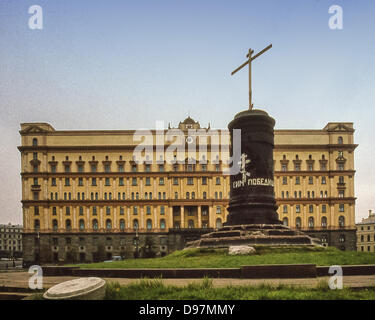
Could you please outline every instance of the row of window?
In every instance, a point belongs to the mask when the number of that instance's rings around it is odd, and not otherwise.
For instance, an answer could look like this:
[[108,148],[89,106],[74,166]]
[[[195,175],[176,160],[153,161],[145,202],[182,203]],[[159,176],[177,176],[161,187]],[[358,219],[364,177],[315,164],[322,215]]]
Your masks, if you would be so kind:
[[[338,162],[336,163],[337,167],[336,166],[337,170],[342,171],[346,170],[345,169],[345,163],[343,162]],[[288,170],[288,165],[286,164],[282,164],[281,167],[281,171],[283,172],[287,172]],[[327,167],[325,163],[321,163],[320,166],[320,171],[327,171]],[[301,171],[301,165],[299,164],[294,164],[294,171]],[[314,165],[312,164],[308,164],[307,167],[307,171],[314,171]]]
[[[326,185],[327,183],[327,177],[325,176],[321,176],[323,177],[316,177],[317,182],[320,178],[320,182],[322,185]],[[301,176],[297,176],[293,179],[295,180],[295,185],[300,185],[301,183]],[[308,183],[309,185],[313,185],[314,183],[314,176],[309,176],[308,179]],[[283,185],[287,185],[288,183],[288,178],[287,176],[283,176],[282,179],[282,183]],[[339,176],[339,184],[343,185],[345,184],[345,180],[344,176]],[[294,178],[290,177],[291,180]]]
[[0,252],[1,250],[10,251],[22,251],[22,247],[21,246],[15,247],[17,246],[9,246],[5,245],[3,248],[0,244]]
[[[191,172],[196,171],[197,167],[197,164],[183,164],[184,171]],[[64,167],[64,172],[67,173],[73,172],[71,170],[71,163],[66,155]],[[52,156],[52,164],[50,164],[50,170],[53,174],[57,172],[57,166],[54,155]],[[103,163],[103,172],[107,173],[111,172],[111,164],[107,163]],[[98,167],[97,163],[90,163],[90,172],[94,173],[98,171]],[[77,164],[77,172],[81,173],[85,172],[83,163],[79,163],[81,164]],[[206,162],[199,165],[200,171],[206,172],[208,168]],[[124,164],[117,164],[117,172],[125,172],[125,168]],[[138,164],[131,164],[131,172],[138,172],[139,166]],[[150,164],[145,164],[144,172],[152,172],[152,168]],[[165,164],[158,164],[158,172],[165,172]],[[172,167],[174,172],[179,171],[180,165],[176,163]],[[215,164],[215,171],[220,173],[221,169],[220,164]],[[33,160],[38,161],[38,153],[34,151],[33,156]],[[38,170],[39,164],[34,164],[34,169]],[[82,157],[79,155],[79,161],[82,161]],[[95,161],[95,157],[94,155],[92,161]],[[106,156],[106,161],[108,161],[108,156]],[[120,156],[120,161],[122,161],[122,156]]]
[[[139,178],[133,177],[131,181],[132,181],[131,186],[138,186],[138,180],[143,178]],[[187,177],[187,185],[194,185],[195,178],[191,177]],[[106,177],[104,181],[104,186],[111,186],[111,178]],[[71,186],[71,178],[64,178],[64,186]],[[125,186],[125,177],[119,177],[119,186]],[[145,186],[151,186],[151,177],[145,177]],[[79,176],[78,181],[78,186],[84,186],[84,178]],[[91,186],[97,186],[98,178],[94,177],[91,180]],[[208,179],[207,177],[201,177],[201,185],[207,185]],[[162,186],[165,185],[165,178],[160,176],[158,184]],[[51,186],[57,186],[57,178],[51,178]],[[173,185],[179,185],[179,179],[184,179],[175,177],[173,179]],[[221,177],[216,177],[215,182],[216,185],[221,185]],[[33,178],[33,185],[39,187],[38,178]],[[112,178],[112,180],[116,181],[116,178]]]
[[[303,160],[302,161],[299,157],[297,153],[294,160],[293,158],[294,166],[294,171],[301,171],[301,164]],[[314,169],[314,164],[315,160],[313,159],[312,155],[309,155],[307,161],[306,159],[307,166],[307,170],[309,171],[313,171]],[[328,161],[325,159],[325,155],[323,153],[320,160],[319,158],[321,172],[322,171],[328,170],[327,169],[326,165]],[[284,154],[282,160],[280,160],[282,164],[280,169],[284,172],[288,170],[288,163],[289,161]],[[339,150],[337,156],[336,161],[340,163],[340,160],[344,159],[344,154],[342,150]],[[342,144],[342,140],[339,140],[339,144]]]
[[[289,191],[281,191],[281,198],[287,198],[287,200],[290,196],[289,195]],[[302,198],[302,191],[294,191],[294,198]],[[315,198],[315,191],[307,191],[307,198]],[[320,191],[320,198],[327,198],[328,196],[328,191]],[[345,196],[345,190],[338,190],[338,197],[340,198],[344,198]]]
[[[19,241],[13,240],[3,240],[3,244],[7,244],[11,245],[12,244],[16,245],[18,242]],[[2,240],[0,238],[0,245],[2,244]]]
[[[298,216],[295,220],[295,225],[297,229],[300,229],[302,226],[302,219],[299,217]],[[315,228],[315,222],[314,217],[309,217],[308,220],[308,227],[311,228]],[[319,225],[323,228],[327,228],[328,224],[327,219],[327,217],[322,217],[320,223],[321,221],[321,225]],[[345,217],[341,216],[340,216],[338,220],[339,226],[341,228],[345,227]],[[289,219],[286,217],[284,217],[282,221],[285,226],[289,226]]]
[[[368,241],[366,242],[375,241],[375,233],[374,235],[367,235],[365,238],[365,235],[361,235],[360,238],[360,242],[365,242],[365,239]],[[371,240],[371,236],[372,236],[372,239],[374,240]]]
[[[361,226],[360,229],[362,231],[366,230],[365,229],[366,227],[367,230],[371,230],[371,226],[366,226],[368,227]],[[373,228],[375,231],[375,226]]]
[[5,233],[21,233],[22,231],[22,229],[20,228],[4,228],[6,229],[0,228],[0,234]]
[[[96,206],[92,206],[91,209],[92,215],[97,215],[98,213],[98,207]],[[132,206],[132,214],[137,215],[140,207],[136,206]],[[125,214],[125,209],[123,206],[119,206],[119,212],[120,216]],[[217,205],[216,208],[216,213],[221,215],[222,211],[222,206]],[[70,215],[71,213],[71,207],[67,206],[66,208],[65,206],[65,215]],[[151,214],[151,206],[144,206],[146,214]],[[106,205],[105,210],[106,215],[110,215],[111,213],[111,207],[107,206]],[[166,213],[165,206],[160,206],[160,212],[158,212],[162,215]],[[84,207],[80,206],[78,210],[79,214],[80,215],[84,215]],[[38,206],[34,206],[34,215],[39,215],[39,208]],[[52,215],[57,215],[57,207],[52,207]],[[192,210],[187,209],[188,215],[194,215]],[[203,209],[202,211],[202,215],[207,215],[207,210]]]
[[[91,222],[91,228],[95,231],[99,230],[99,223],[97,219],[93,219]],[[70,219],[65,219],[65,229],[68,231],[72,230],[72,223]],[[112,230],[112,219],[106,219],[105,224],[105,230]],[[146,229],[150,230],[154,229],[152,219],[146,219]],[[125,220],[120,218],[119,225],[119,229],[123,232],[126,228]],[[85,221],[81,218],[78,223],[80,232],[85,230]],[[139,230],[139,223],[138,219],[133,219],[132,224],[134,230]],[[58,229],[58,222],[55,218],[52,221],[52,229],[57,232]],[[40,227],[40,223],[39,219],[34,219],[34,229],[39,231]],[[160,229],[165,230],[166,228],[166,219],[160,219]],[[190,219],[189,218],[187,226],[189,228],[195,228],[195,224],[194,220]],[[216,227],[221,229],[222,223],[222,219],[217,217],[216,222]],[[180,223],[181,222],[177,221],[173,224],[175,228],[180,228]],[[202,223],[203,228],[208,227],[208,223],[206,222]]]
[[[309,205],[308,206],[308,213],[314,213],[314,209],[316,205],[311,204]],[[327,213],[327,206],[328,205],[325,204],[321,205],[321,213]],[[295,206],[295,212],[297,213],[301,213],[301,206],[302,205],[298,204],[293,206]],[[343,203],[339,204],[339,212],[345,212],[345,204],[341,204]],[[289,206],[287,205],[283,205],[282,208],[283,208],[282,211],[284,213],[288,213],[288,210]],[[293,207],[292,205],[291,207]]]
[[21,239],[21,235],[19,234],[15,235],[17,234],[0,234],[0,238],[4,238],[4,239],[8,237],[9,238],[16,238]]
[[[195,199],[196,195],[194,191],[192,192],[185,192],[185,199]],[[158,196],[154,199],[162,200],[167,200],[166,192],[158,192]],[[99,200],[99,192],[90,192],[90,200],[95,200]],[[144,192],[144,200],[153,200],[153,192]],[[139,192],[132,192],[130,200],[137,200],[141,199]],[[112,196],[112,192],[106,193],[105,191],[103,199],[106,200],[116,200]],[[69,192],[65,192],[63,195],[63,200],[72,200],[72,194]],[[214,194],[214,199],[223,199],[223,194],[220,190],[220,192],[215,191]],[[78,192],[76,200],[89,200],[85,198],[85,193]],[[50,200],[58,200],[58,192],[54,193],[50,192]],[[126,200],[126,194],[119,192],[118,195],[117,200]],[[33,200],[39,200],[39,192],[34,192]],[[202,199],[207,199],[207,192],[203,190],[202,195]],[[174,199],[179,199],[179,193],[175,191],[174,195]],[[229,198],[229,192],[228,195]]]
[[[371,251],[371,247],[369,246],[367,246],[367,251],[370,252]],[[364,251],[364,246],[361,246],[361,251],[364,252],[365,250]],[[375,251],[375,245],[373,248],[373,251]]]

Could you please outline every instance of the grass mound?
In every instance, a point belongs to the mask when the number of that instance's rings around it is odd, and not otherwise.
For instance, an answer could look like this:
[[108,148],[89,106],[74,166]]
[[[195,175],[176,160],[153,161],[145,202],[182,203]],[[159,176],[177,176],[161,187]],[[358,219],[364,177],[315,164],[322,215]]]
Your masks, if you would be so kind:
[[341,251],[332,247],[328,248],[320,247],[278,247],[256,246],[256,253],[247,255],[233,256],[229,255],[226,249],[216,249],[194,248],[176,251],[162,258],[132,259],[127,259],[123,261],[118,261],[103,263],[96,263],[80,265],[83,268],[237,268],[244,265],[277,264],[314,264],[322,266],[339,265],[375,264],[375,254],[368,252],[346,251]]

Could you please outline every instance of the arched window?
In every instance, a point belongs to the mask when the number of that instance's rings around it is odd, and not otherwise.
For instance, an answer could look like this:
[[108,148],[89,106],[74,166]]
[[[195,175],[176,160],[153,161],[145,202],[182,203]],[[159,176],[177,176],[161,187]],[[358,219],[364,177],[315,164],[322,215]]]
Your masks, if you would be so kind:
[[55,218],[52,222],[53,231],[57,231],[58,227],[58,222]]
[[327,217],[322,217],[321,220],[321,226],[322,228],[326,228],[327,226]]
[[338,138],[338,144],[343,144],[343,139],[340,135]]
[[192,192],[191,197],[192,195],[192,199],[195,199],[195,192]]
[[97,219],[93,219],[92,224],[93,231],[94,230],[98,230],[98,220]]
[[79,222],[79,230],[82,231],[85,229],[85,223],[83,219],[80,219]]
[[123,231],[125,230],[125,220],[124,219],[120,219],[120,230]]
[[65,222],[66,230],[70,231],[71,229],[71,220],[69,219],[68,218]]
[[146,201],[148,198],[148,194],[149,193],[145,192],[145,196],[144,197]]
[[151,230],[152,228],[152,220],[151,219],[147,219],[146,223],[147,229],[147,230]]
[[35,230],[39,230],[40,228],[40,223],[39,219],[35,219],[34,222],[34,228]]
[[164,230],[166,227],[165,219],[161,219],[160,222],[160,229]]
[[310,228],[314,228],[314,218],[313,217],[309,217],[308,222],[308,227]]
[[138,230],[139,228],[138,220],[136,219],[134,219],[133,222],[133,228],[134,230]]
[[345,227],[345,217],[344,216],[340,216],[338,221],[339,225],[340,229],[341,228]]
[[190,193],[188,192],[186,192],[186,199],[189,199],[190,197]]
[[188,228],[194,228],[194,221],[192,220],[188,220]]
[[105,191],[104,196],[104,200],[107,200],[107,193]]
[[222,227],[222,222],[221,218],[217,218],[216,221],[216,228],[218,229]]
[[215,195],[215,199],[218,199],[218,192],[215,192],[214,197]]
[[283,219],[283,224],[284,226],[288,226],[288,219],[289,218],[285,217]]
[[149,199],[152,200],[152,192],[150,192],[149,195]]
[[111,219],[107,219],[106,222],[106,228],[107,230],[111,230],[112,228],[112,224]]
[[38,142],[37,138],[33,138],[32,143],[32,144],[34,147],[38,146]]
[[301,219],[302,218],[298,217],[296,219],[295,225],[296,223],[296,228],[299,229],[301,229]]
[[203,195],[203,199],[206,199],[207,198],[207,194],[204,190]]

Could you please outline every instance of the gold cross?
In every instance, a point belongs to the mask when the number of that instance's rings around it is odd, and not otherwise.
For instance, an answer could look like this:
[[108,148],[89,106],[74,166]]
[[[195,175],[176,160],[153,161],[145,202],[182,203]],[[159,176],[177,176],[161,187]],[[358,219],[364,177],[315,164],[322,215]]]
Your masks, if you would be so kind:
[[254,50],[250,49],[246,57],[249,59],[230,74],[233,75],[238,71],[248,64],[249,66],[249,108],[250,110],[253,108],[252,99],[251,79],[251,62],[265,52],[271,48],[272,48],[272,44],[271,44],[252,57],[252,55],[254,52]]

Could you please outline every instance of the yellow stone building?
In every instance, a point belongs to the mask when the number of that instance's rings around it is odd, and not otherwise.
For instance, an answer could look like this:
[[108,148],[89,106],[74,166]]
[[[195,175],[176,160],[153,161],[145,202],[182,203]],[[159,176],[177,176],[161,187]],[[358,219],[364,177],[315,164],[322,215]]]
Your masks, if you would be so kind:
[[368,218],[363,218],[361,222],[356,224],[357,228],[357,251],[375,252],[375,212],[372,212],[372,210],[369,210],[369,214]]
[[[37,261],[98,260],[116,255],[140,255],[164,254],[183,247],[185,242],[197,238],[202,233],[222,226],[226,219],[230,188],[228,175],[223,174],[229,158],[228,131],[222,131],[217,139],[210,135],[206,152],[190,153],[190,147],[197,150],[203,143],[191,135],[192,130],[199,132],[210,132],[209,128],[201,128],[199,123],[188,117],[176,129],[143,132],[138,134],[152,137],[148,141],[135,138],[136,130],[76,131],[56,130],[47,123],[21,123],[21,165],[24,236],[24,260],[31,263]],[[292,227],[303,230],[321,239],[324,244],[337,246],[342,249],[356,250],[355,230],[354,159],[353,123],[329,123],[321,130],[275,130],[274,170],[275,174],[275,192],[280,220]],[[134,149],[142,143],[151,152],[144,156],[145,163],[139,164],[134,156]],[[173,144],[186,147],[183,152],[169,152],[175,162],[160,155]],[[173,140],[169,139],[167,133],[174,130],[181,133]],[[158,149],[161,139],[165,145]],[[219,144],[222,152],[216,152]]]

